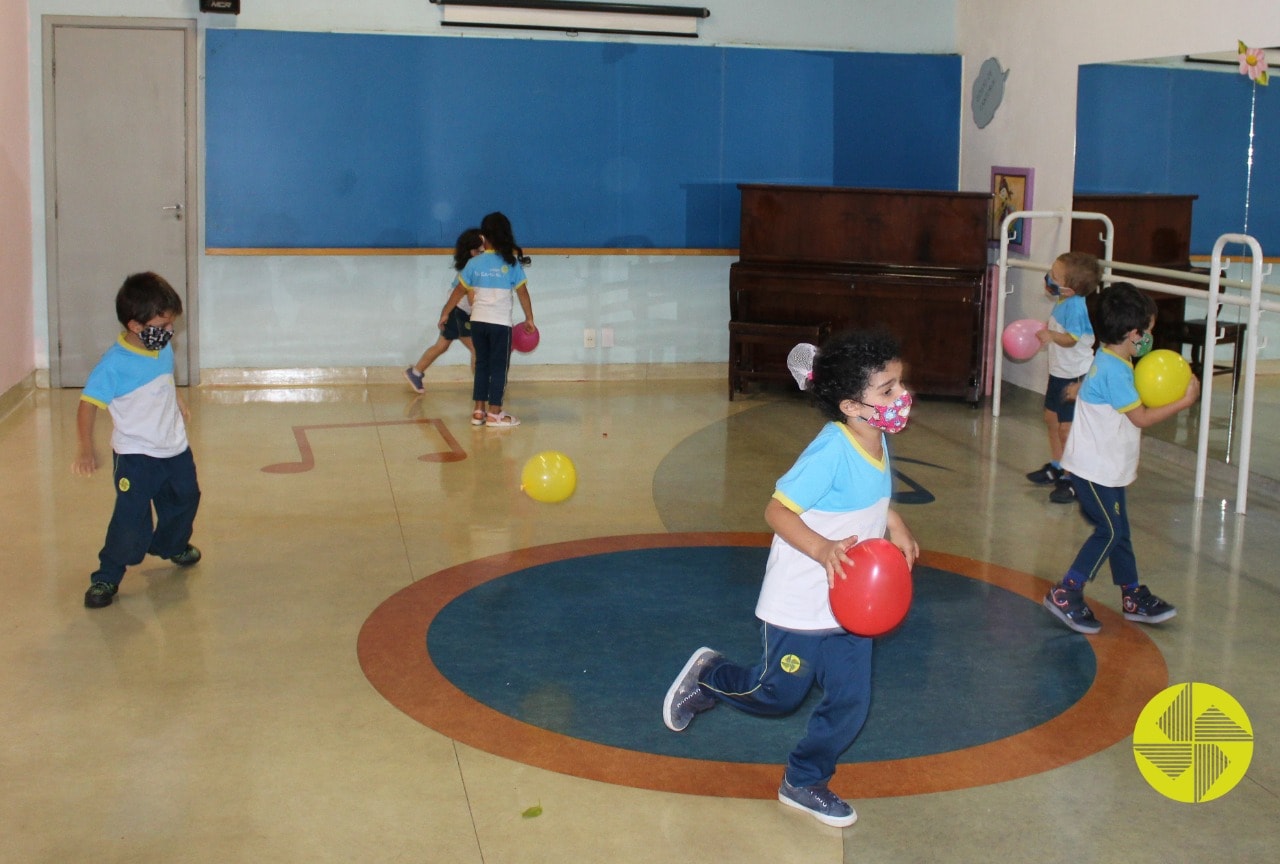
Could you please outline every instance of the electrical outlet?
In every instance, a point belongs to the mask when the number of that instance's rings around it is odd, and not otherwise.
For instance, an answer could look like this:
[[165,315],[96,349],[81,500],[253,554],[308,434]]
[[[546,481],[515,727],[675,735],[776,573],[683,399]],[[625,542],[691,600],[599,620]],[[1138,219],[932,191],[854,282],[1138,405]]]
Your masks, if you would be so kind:
[[584,347],[590,349],[595,348],[597,344],[596,335],[596,331],[593,329],[584,329],[583,343]]
[[601,329],[600,334],[600,343],[602,348],[610,348],[614,347],[614,328],[606,327]]

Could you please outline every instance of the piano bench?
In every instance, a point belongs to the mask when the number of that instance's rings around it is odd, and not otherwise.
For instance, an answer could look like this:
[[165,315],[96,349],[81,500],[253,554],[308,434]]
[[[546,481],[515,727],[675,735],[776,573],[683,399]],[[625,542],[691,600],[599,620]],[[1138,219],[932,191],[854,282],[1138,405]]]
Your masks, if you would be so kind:
[[811,325],[777,324],[731,321],[729,325],[729,398],[732,402],[736,393],[744,392],[744,383],[751,381],[778,381],[795,383],[786,365],[786,356],[796,344],[804,342],[820,346],[830,333],[830,323]]

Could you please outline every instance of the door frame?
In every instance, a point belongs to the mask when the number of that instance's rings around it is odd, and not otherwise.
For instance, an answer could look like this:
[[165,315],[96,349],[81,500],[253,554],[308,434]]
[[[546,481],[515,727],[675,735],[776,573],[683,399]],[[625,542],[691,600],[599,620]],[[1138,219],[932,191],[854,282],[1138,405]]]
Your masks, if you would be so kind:
[[59,344],[60,311],[58,290],[56,204],[57,176],[54,125],[54,30],[61,27],[143,30],[178,30],[184,33],[184,90],[185,184],[187,192],[185,206],[186,288],[184,315],[187,324],[182,344],[187,355],[188,386],[198,385],[200,376],[198,322],[199,219],[203,200],[198,167],[198,83],[197,27],[195,19],[182,19],[44,15],[42,19],[42,80],[44,160],[46,286],[50,369],[50,388],[61,388],[61,352]]

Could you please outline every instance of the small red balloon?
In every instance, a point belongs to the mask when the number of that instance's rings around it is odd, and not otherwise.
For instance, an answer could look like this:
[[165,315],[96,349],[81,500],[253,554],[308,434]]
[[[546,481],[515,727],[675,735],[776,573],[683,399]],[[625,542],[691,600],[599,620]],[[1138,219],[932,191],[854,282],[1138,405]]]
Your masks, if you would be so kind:
[[523,324],[518,324],[513,327],[512,342],[513,348],[517,351],[523,353],[527,353],[531,351],[539,344],[540,338],[540,333],[536,328],[531,331],[527,330]]
[[854,634],[866,637],[882,636],[897,627],[905,618],[912,600],[912,581],[910,569],[902,552],[887,539],[873,538],[857,544],[845,553],[851,561],[835,579],[835,586],[829,592],[830,605],[835,618],[842,627]]

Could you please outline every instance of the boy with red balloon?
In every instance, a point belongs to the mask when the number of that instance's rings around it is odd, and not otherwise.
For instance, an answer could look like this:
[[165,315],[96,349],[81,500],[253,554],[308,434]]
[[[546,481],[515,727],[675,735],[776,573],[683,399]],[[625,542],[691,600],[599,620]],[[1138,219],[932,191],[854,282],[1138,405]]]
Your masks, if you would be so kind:
[[806,734],[790,754],[778,793],[779,801],[838,828],[851,825],[857,818],[853,808],[828,788],[839,757],[854,742],[866,719],[870,702],[872,635],[849,632],[835,616],[829,598],[855,559],[854,548],[860,539],[887,537],[901,569],[907,572],[919,553],[918,543],[891,505],[892,477],[885,436],[901,431],[907,423],[912,398],[903,385],[903,367],[897,340],[884,332],[856,332],[835,336],[819,349],[801,344],[792,351],[787,363],[801,388],[810,390],[820,411],[829,421],[777,484],[764,516],[775,532],[755,613],[763,623],[763,656],[752,666],[737,665],[709,647],[693,653],[667,692],[663,706],[664,723],[674,731],[684,731],[695,716],[722,702],[752,715],[784,715],[796,710],[816,683],[824,696],[810,717]]
[[1099,288],[1103,270],[1098,259],[1091,254],[1072,251],[1058,256],[1045,276],[1045,290],[1056,301],[1047,326],[1035,334],[1041,345],[1047,347],[1049,374],[1044,400],[1044,420],[1048,435],[1051,459],[1044,466],[1027,474],[1027,479],[1038,485],[1053,485],[1048,499],[1054,503],[1071,503],[1075,501],[1074,488],[1060,462],[1074,417],[1075,405],[1074,390],[1093,363],[1094,332],[1084,298]]
[[1130,283],[1117,283],[1102,292],[1097,309],[1097,335],[1102,344],[1079,392],[1075,418],[1062,460],[1071,477],[1083,514],[1094,528],[1062,580],[1048,592],[1042,604],[1072,630],[1084,634],[1097,633],[1102,627],[1083,598],[1084,586],[1094,578],[1104,562],[1109,563],[1114,584],[1120,588],[1124,618],[1138,623],[1157,624],[1176,616],[1176,607],[1155,595],[1140,581],[1127,516],[1126,487],[1136,479],[1142,429],[1164,420],[1195,403],[1200,395],[1200,382],[1191,374],[1179,399],[1158,405],[1135,384],[1133,360],[1149,350],[1156,309],[1153,301]]

